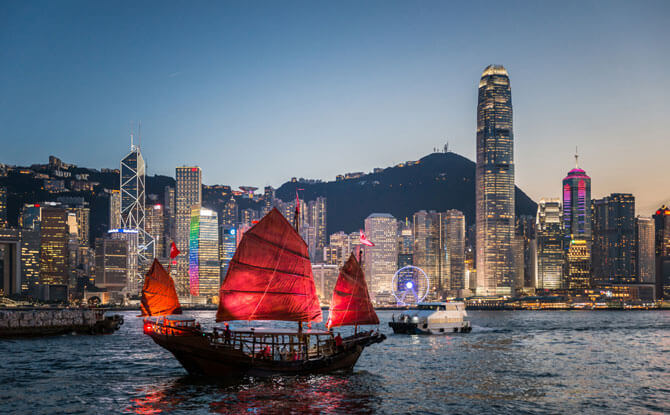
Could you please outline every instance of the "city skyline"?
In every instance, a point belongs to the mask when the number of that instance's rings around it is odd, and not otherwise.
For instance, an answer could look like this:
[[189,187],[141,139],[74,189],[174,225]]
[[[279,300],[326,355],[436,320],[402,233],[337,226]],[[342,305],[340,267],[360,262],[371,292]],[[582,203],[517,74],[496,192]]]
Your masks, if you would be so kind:
[[[451,150],[474,160],[473,132],[476,76],[490,63],[504,64],[515,81],[516,184],[537,201],[544,196],[560,196],[560,187],[547,188],[570,164],[575,145],[580,145],[581,163],[594,179],[593,199],[617,192],[636,194],[638,212],[645,215],[670,199],[661,179],[662,153],[653,151],[667,139],[662,127],[668,106],[660,92],[669,88],[663,71],[668,62],[662,43],[669,33],[662,20],[668,7],[666,3],[622,4],[571,3],[561,6],[538,5],[529,12],[516,3],[503,13],[513,14],[520,28],[508,34],[509,42],[487,46],[487,40],[496,30],[494,10],[426,3],[420,9],[397,3],[389,5],[375,17],[373,5],[344,4],[330,14],[314,5],[268,6],[264,11],[230,6],[188,11],[178,21],[169,13],[176,8],[167,4],[165,14],[150,19],[148,4],[107,14],[105,6],[83,4],[68,11],[44,3],[45,12],[34,16],[35,6],[18,4],[9,6],[3,38],[12,39],[0,56],[12,65],[3,68],[1,83],[8,96],[1,104],[2,140],[34,144],[9,146],[0,162],[23,165],[53,154],[76,164],[113,168],[128,147],[131,121],[142,120],[142,151],[148,161],[148,174],[171,174],[175,165],[200,165],[206,184],[277,186],[295,176],[333,180],[336,174],[384,167],[418,157],[448,141]],[[464,26],[481,17],[481,33],[470,33],[467,49],[458,45]],[[346,28],[350,33],[317,46],[316,42]],[[634,166],[643,180],[630,176],[621,166]],[[246,24],[256,31],[235,43]],[[100,151],[90,152],[89,141],[95,140]],[[361,12],[353,18],[345,13],[355,8]],[[276,31],[291,26],[289,32],[276,36]],[[118,34],[118,39],[110,38],[106,29]],[[61,59],[44,53],[51,48]],[[227,20],[236,23],[221,30]],[[322,163],[325,157],[339,162]],[[188,26],[192,31],[173,30]],[[191,146],[178,146],[187,139]]]

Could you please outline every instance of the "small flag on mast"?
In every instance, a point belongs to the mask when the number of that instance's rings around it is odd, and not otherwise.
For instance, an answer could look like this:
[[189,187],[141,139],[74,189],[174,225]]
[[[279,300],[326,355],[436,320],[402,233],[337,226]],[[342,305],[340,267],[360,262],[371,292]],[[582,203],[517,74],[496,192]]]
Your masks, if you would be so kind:
[[170,258],[173,259],[179,255],[180,253],[174,241],[171,243],[170,252]]
[[360,240],[361,244],[372,247],[376,246],[375,245],[375,244],[369,240],[367,238],[365,234],[361,228],[360,233]]

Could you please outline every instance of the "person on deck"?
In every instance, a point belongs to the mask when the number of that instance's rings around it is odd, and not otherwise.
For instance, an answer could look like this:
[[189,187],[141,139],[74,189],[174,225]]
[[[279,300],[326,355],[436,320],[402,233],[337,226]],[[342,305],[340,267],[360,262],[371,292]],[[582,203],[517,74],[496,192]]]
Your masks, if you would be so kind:
[[341,333],[337,333],[337,336],[334,338],[336,347],[339,350],[337,351],[342,351],[343,349],[343,340],[340,334]]
[[224,343],[226,344],[230,344],[231,338],[231,331],[228,323],[226,321],[225,325],[224,334]]

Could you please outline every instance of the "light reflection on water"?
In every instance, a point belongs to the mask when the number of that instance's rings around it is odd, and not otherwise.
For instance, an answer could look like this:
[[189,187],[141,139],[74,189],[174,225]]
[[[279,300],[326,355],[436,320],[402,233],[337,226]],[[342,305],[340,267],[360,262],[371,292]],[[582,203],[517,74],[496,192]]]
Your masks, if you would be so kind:
[[[136,313],[125,313],[126,323],[118,333],[108,336],[64,336],[43,339],[0,341],[0,354],[3,360],[0,382],[0,412],[15,413],[232,413],[454,413],[475,412],[524,413],[640,413],[670,412],[670,312],[470,312],[475,329],[470,334],[437,336],[394,336],[387,325],[391,312],[380,312],[381,328],[389,337],[385,342],[367,348],[352,374],[244,380],[233,384],[189,377],[172,356],[141,333],[141,320],[133,317]],[[197,316],[208,326],[212,324],[214,312],[197,312]]]

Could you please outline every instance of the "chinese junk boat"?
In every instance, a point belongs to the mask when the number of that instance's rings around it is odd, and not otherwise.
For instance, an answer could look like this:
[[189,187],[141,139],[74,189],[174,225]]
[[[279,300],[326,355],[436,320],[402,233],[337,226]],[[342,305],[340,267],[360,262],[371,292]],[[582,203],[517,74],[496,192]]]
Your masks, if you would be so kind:
[[[226,322],[225,329],[216,328],[211,332],[203,331],[195,320],[178,315],[181,311],[172,279],[156,260],[146,277],[142,302],[143,315],[153,316],[144,320],[144,330],[157,344],[170,351],[190,374],[220,377],[291,375],[351,370],[366,346],[383,341],[387,337],[377,332],[362,332],[343,338],[334,336],[332,331],[303,329],[303,323],[322,322],[322,315],[313,279],[307,246],[298,233],[277,210],[273,209],[257,224],[246,232],[230,263],[226,277],[220,289],[220,302],[216,317],[216,322]],[[380,323],[369,301],[367,288],[360,266],[353,255],[340,272],[333,298],[334,306],[327,327]],[[230,329],[227,322],[238,320],[273,320],[298,322],[297,329],[257,328]]]

